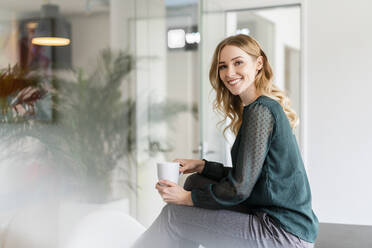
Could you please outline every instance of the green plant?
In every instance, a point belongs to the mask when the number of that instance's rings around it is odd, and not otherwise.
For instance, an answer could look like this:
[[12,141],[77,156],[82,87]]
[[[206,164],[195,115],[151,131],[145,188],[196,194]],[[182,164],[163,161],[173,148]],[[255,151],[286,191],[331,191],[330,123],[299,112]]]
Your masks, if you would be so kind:
[[[69,76],[53,77],[53,84],[57,88],[51,93],[56,100],[54,105],[55,119],[52,123],[40,123],[31,119],[27,119],[22,122],[13,124],[3,123],[3,127],[0,131],[0,137],[5,145],[14,144],[21,144],[28,137],[38,141],[43,146],[42,159],[53,161],[50,165],[61,176],[60,180],[65,184],[69,185],[70,190],[83,193],[92,192],[88,196],[90,201],[102,202],[108,200],[110,189],[111,173],[119,163],[129,163],[136,164],[135,154],[136,150],[136,130],[139,125],[135,122],[137,101],[129,93],[123,96],[122,90],[130,88],[130,81],[127,77],[133,68],[134,61],[131,55],[121,52],[114,54],[109,50],[103,50],[100,55],[97,66],[91,75],[85,75],[82,70],[72,70]],[[182,112],[191,111],[196,115],[197,109],[194,105],[192,108],[181,102],[173,101],[167,101],[150,105],[151,121],[155,123],[167,121]],[[166,140],[158,141],[151,141],[149,153],[153,155],[159,152],[165,152],[159,147],[151,144],[165,144]],[[127,177],[122,186],[131,189],[136,187]],[[18,145],[16,150],[12,152],[7,151],[7,156],[18,156],[21,152]],[[127,175],[129,166],[121,166]]]

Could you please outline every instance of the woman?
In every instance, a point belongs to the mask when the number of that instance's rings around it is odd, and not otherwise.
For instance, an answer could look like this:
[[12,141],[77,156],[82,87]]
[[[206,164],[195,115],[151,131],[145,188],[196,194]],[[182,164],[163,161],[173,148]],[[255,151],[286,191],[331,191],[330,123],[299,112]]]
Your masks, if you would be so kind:
[[156,187],[164,201],[170,204],[164,207],[159,217],[137,242],[135,247],[196,247],[200,244],[206,247],[312,247],[317,235],[318,221],[312,210],[310,189],[306,173],[293,131],[298,123],[298,118],[289,105],[289,100],[280,89],[272,83],[273,73],[266,56],[256,41],[249,36],[241,34],[229,37],[220,42],[215,50],[209,76],[212,85],[216,92],[215,108],[232,121],[228,127],[235,133],[236,139],[231,151],[233,167],[228,168],[219,163],[203,160],[176,159],[181,165],[180,171],[184,173],[198,172],[189,176],[183,188],[171,182],[162,179]]

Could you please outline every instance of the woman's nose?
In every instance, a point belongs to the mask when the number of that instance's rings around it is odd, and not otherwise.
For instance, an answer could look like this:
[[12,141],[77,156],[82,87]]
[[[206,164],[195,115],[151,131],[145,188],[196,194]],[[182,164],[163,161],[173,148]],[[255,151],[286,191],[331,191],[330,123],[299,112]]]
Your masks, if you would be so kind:
[[235,69],[234,68],[230,66],[231,67],[227,67],[227,76],[231,76],[235,75]]

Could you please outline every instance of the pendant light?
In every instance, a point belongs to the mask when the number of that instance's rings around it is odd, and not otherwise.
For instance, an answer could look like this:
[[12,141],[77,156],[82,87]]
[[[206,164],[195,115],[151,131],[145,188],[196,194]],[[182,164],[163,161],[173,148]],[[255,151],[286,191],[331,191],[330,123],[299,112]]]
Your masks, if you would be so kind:
[[70,44],[70,36],[68,32],[66,27],[66,23],[59,15],[59,7],[56,5],[47,3],[47,4],[42,5],[41,10],[41,18],[35,31],[35,33],[32,39],[32,43],[36,45],[49,46],[65,46]]

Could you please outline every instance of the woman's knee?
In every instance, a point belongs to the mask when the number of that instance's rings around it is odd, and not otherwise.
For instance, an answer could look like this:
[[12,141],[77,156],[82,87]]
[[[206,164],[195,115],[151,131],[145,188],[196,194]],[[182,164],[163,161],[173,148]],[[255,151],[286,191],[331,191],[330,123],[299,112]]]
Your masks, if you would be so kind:
[[166,219],[168,221],[166,222],[174,221],[179,215],[185,211],[185,208],[187,208],[187,206],[181,205],[172,204],[168,203],[163,208],[160,215],[161,217]]

